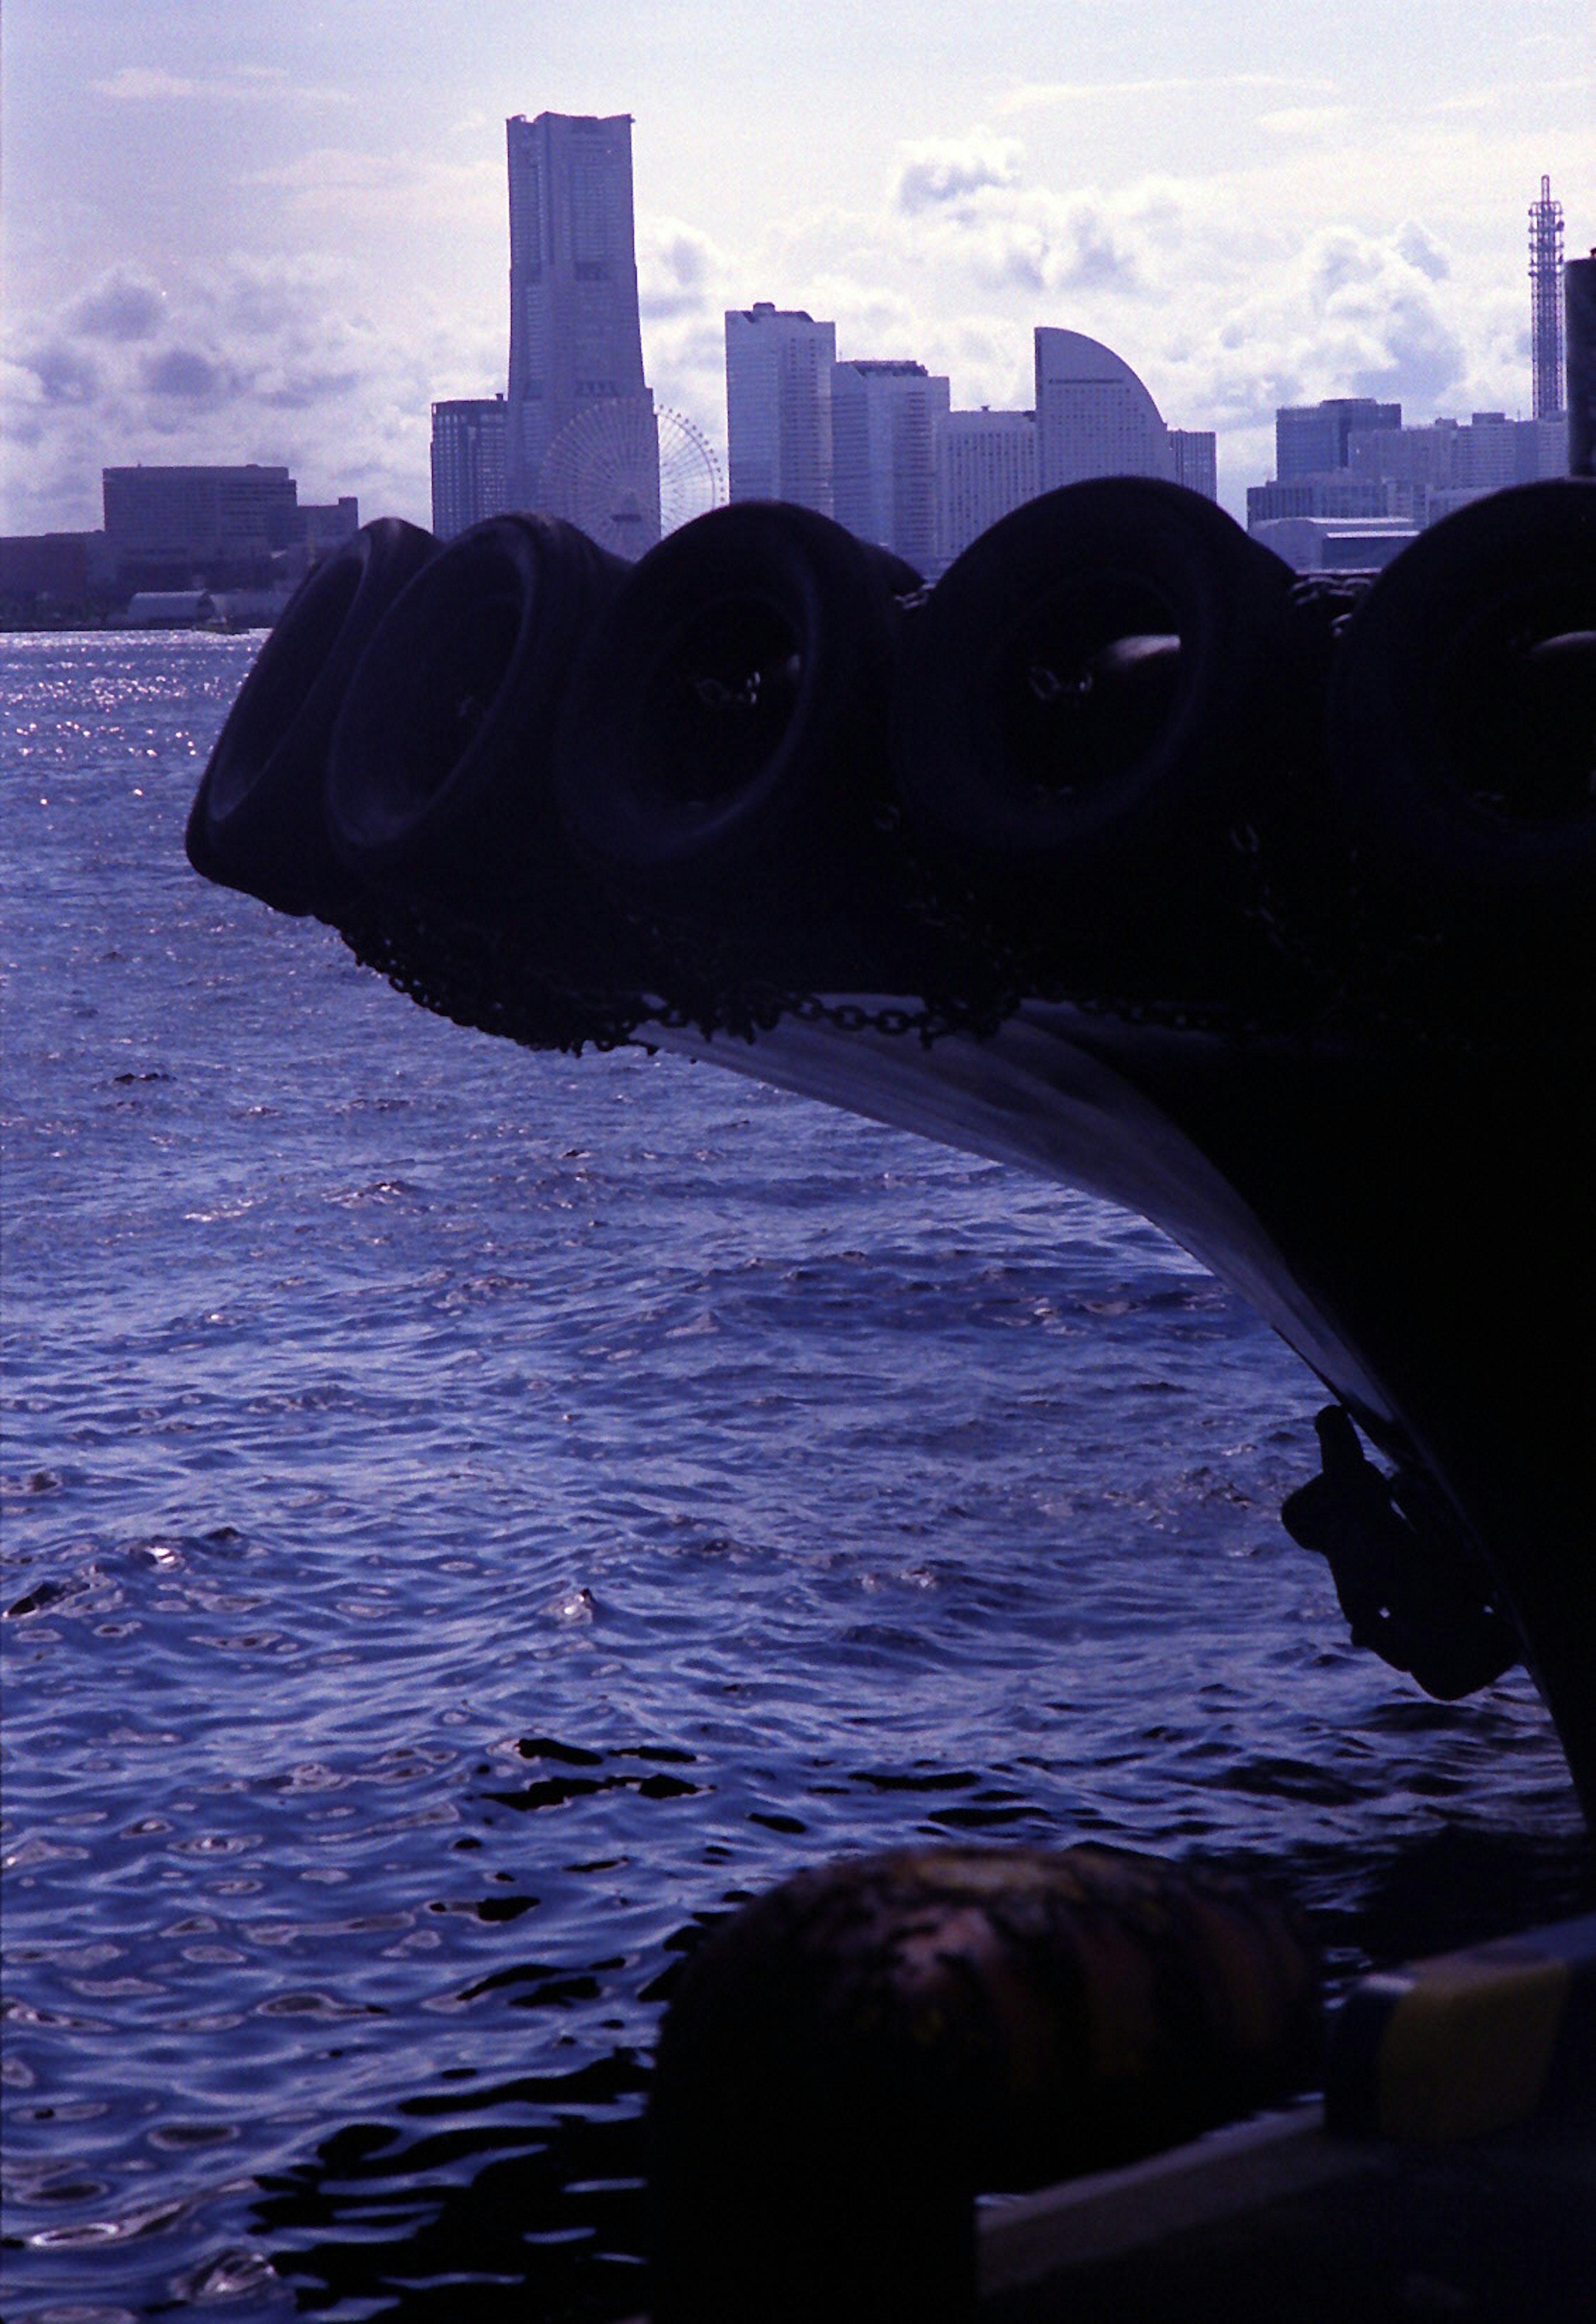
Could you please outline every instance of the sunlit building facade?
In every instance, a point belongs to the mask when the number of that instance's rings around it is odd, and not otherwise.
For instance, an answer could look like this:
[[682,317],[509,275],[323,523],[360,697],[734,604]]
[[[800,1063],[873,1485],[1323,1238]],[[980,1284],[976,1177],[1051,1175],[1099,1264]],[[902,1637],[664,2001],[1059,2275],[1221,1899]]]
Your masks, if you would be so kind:
[[940,471],[939,558],[944,567],[1001,518],[1038,493],[1035,413],[1025,410],[950,410],[944,424]]
[[780,310],[770,302],[757,302],[751,309],[726,312],[725,327],[729,498],[733,501],[780,499],[830,514],[833,511],[831,379],[836,359],[835,323],[817,320],[803,310]]
[[507,122],[510,244],[510,322],[506,456],[507,487],[512,507],[540,508],[544,456],[563,430],[601,398],[646,397],[636,264],[630,116],[571,116],[545,113],[529,121],[518,115]]
[[1173,478],[1174,459],[1167,429],[1152,397],[1131,366],[1106,346],[1076,331],[1042,327],[1035,330],[1036,417],[1039,489],[1043,492],[1091,476],[1133,475]]
[[943,430],[949,415],[949,383],[945,376],[929,374],[924,364],[908,360],[854,360],[835,364],[830,380],[833,501],[833,516],[860,539],[890,549],[923,576],[934,569],[938,549],[938,471]]

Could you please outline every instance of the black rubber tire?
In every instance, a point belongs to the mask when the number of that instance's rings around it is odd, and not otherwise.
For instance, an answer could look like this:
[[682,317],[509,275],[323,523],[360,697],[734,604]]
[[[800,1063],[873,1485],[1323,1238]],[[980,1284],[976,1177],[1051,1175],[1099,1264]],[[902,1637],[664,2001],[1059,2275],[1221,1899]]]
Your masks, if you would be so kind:
[[1160,480],[1127,477],[1081,481],[1021,506],[981,536],[942,576],[914,626],[896,704],[894,752],[910,828],[955,891],[972,891],[1026,942],[1126,954],[1139,962],[1188,936],[1193,922],[1222,920],[1235,853],[1232,825],[1260,814],[1283,742],[1290,571],[1208,500]]
[[1363,901],[1394,929],[1440,943],[1452,966],[1539,976],[1559,958],[1589,970],[1596,940],[1596,480],[1561,479],[1507,490],[1466,505],[1426,531],[1384,570],[1349,622],[1337,655],[1328,709],[1327,748],[1332,798],[1353,848]]
[[742,503],[713,512],[674,533],[641,562],[592,636],[574,680],[560,743],[556,781],[560,808],[580,856],[636,904],[662,910],[711,908],[720,927],[767,928],[834,908],[869,846],[870,808],[889,798],[885,744],[899,596],[919,589],[921,578],[899,558],[863,544],[825,516],[791,504]]
[[203,876],[249,892],[285,912],[337,918],[349,899],[350,878],[333,854],[322,808],[331,733],[362,655],[389,607],[438,549],[434,535],[399,519],[371,521],[312,567],[260,650],[212,752],[190,814],[185,842],[190,862]]
[[333,738],[326,791],[328,830],[341,861],[373,890],[491,924],[518,902],[554,902],[569,876],[569,856],[549,799],[553,739],[579,642],[629,568],[570,524],[537,515],[508,515],[482,521],[449,542],[390,609],[349,691]]

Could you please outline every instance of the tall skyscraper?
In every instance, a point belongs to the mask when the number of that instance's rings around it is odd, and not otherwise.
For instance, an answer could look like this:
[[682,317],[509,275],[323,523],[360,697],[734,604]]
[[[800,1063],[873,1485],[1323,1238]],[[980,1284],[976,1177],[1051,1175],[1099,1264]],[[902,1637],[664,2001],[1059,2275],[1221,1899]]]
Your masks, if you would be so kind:
[[545,456],[564,430],[603,398],[648,398],[642,361],[634,231],[630,116],[570,116],[545,113],[530,122],[519,115],[507,122],[510,240],[510,318],[507,467],[511,505],[534,509],[544,505],[540,482]]
[[502,513],[510,506],[507,476],[508,407],[502,395],[491,399],[445,401],[433,403],[431,446],[432,528],[440,540],[448,540],[481,520]]
[[803,310],[778,310],[771,302],[758,302],[749,310],[729,310],[725,316],[729,498],[734,502],[754,499],[791,501],[830,515],[833,506],[831,375],[836,358],[834,323],[816,320]]
[[1562,206],[1551,197],[1549,177],[1542,176],[1540,198],[1529,209],[1529,272],[1531,297],[1533,417],[1537,420],[1557,420],[1564,416],[1564,217]]
[[950,410],[944,424],[941,458],[939,561],[945,567],[1002,517],[1038,494],[1035,415],[1028,410]]
[[1087,477],[1121,475],[1173,475],[1173,459],[1167,430],[1151,393],[1127,364],[1107,347],[1077,332],[1043,327],[1035,330],[1036,418],[1040,489],[1044,492]]
[[918,361],[858,360],[835,364],[830,381],[834,518],[864,540],[888,548],[925,576],[935,565],[938,543],[937,482],[941,437],[949,409],[949,383],[945,376],[931,376]]

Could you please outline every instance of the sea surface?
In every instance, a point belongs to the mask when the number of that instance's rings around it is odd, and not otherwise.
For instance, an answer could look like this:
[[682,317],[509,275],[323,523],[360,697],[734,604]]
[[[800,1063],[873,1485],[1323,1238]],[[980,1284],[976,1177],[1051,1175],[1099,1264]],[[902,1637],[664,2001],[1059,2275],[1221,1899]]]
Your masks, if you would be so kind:
[[1257,1866],[1304,1902],[1338,1982],[1362,1966],[1589,1904],[1592,1868],[1555,1735],[1523,1674],[1446,1708],[1348,1644],[1327,1574],[1278,1524],[1280,1498],[1314,1471],[1318,1384],[1231,1293],[1143,1222],[1083,1196],[669,1056],[531,1055],[427,1017],[355,964],[334,935],[199,881],[180,848],[194,785],[258,640],[148,635],[0,639],[4,874],[4,2313],[12,2324],[111,2324],[153,2316],[610,2319],[644,2307],[639,2126],[655,2034],[674,1969],[704,1925],[802,1865],[913,1839],[1064,1844],[1086,1837]]

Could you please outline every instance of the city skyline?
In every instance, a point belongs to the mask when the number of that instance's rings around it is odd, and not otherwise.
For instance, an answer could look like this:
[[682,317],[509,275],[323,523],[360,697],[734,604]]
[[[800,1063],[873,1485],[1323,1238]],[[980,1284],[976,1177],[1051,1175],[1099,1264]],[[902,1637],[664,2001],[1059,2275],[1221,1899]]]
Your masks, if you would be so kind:
[[[1165,7],[1013,9],[996,50],[940,4],[857,20],[828,4],[809,13],[802,42],[732,5],[695,61],[699,12],[628,5],[583,27],[483,0],[468,13],[450,0],[378,42],[366,0],[319,26],[244,5],[14,0],[5,19],[6,530],[89,524],[105,461],[274,459],[359,492],[363,506],[427,516],[429,404],[504,383],[504,119],[545,109],[634,114],[642,345],[656,396],[723,442],[722,314],[765,299],[835,317],[843,355],[921,360],[962,409],[1028,403],[1032,325],[1074,328],[1121,352],[1175,425],[1217,431],[1226,504],[1270,471],[1275,408],[1344,392],[1401,401],[1412,416],[1531,409],[1525,208],[1547,173],[1577,253],[1596,220],[1596,163],[1587,134],[1591,59],[1583,9],[1555,0],[1518,24],[1465,5],[1432,40],[1408,10],[1352,5],[1330,27],[1296,1],[1269,14],[1231,5],[1201,28]],[[909,68],[901,35],[912,21],[924,34]]]

